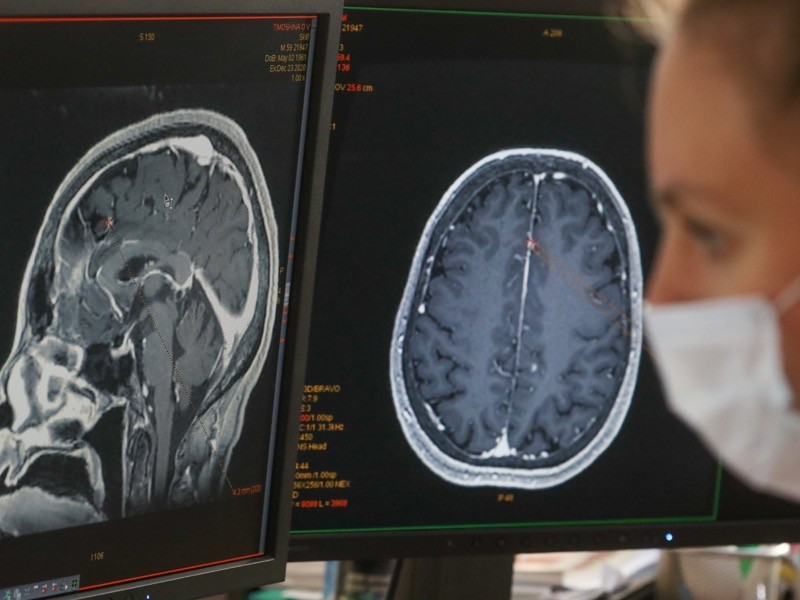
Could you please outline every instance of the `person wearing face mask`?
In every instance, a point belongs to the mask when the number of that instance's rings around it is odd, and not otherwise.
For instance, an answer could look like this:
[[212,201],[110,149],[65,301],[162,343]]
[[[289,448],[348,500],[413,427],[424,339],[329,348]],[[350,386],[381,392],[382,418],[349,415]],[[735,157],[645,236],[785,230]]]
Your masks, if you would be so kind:
[[668,404],[698,435],[725,466],[756,490],[800,502],[800,0],[691,0],[650,3],[650,7],[671,16],[669,30],[664,32],[652,85],[649,118],[649,165],[654,206],[662,225],[662,236],[648,286],[645,318],[647,341],[663,380]]

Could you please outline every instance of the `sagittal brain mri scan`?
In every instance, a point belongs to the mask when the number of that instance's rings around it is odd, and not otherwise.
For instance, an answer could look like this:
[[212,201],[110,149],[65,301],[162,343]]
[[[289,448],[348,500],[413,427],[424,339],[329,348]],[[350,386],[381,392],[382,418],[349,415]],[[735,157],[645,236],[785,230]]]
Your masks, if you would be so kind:
[[112,133],[87,152],[66,176],[50,203],[27,265],[20,292],[14,346],[0,373],[0,468],[0,535],[12,536],[208,502],[228,491],[226,468],[242,428],[246,404],[267,355],[277,301],[277,233],[268,190],[258,159],[239,125],[223,115],[205,110],[181,110],[157,115]]
[[430,218],[419,243],[395,323],[390,362],[394,403],[406,438],[418,457],[440,478],[459,485],[542,489],[565,483],[590,466],[614,440],[622,425],[632,399],[642,344],[642,274],[638,243],[630,213],[615,186],[598,166],[580,155],[561,151],[524,149],[497,152],[468,169],[447,191]]

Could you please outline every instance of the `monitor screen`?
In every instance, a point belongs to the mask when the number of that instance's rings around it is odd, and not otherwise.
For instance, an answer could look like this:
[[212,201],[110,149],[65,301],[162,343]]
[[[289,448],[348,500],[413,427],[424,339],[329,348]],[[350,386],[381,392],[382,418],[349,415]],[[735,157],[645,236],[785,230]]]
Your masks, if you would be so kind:
[[[318,146],[329,135],[321,90],[332,85],[334,61],[330,49],[333,2],[183,4],[182,13],[164,13],[155,3],[119,5],[109,14],[18,14],[31,6],[22,2],[0,8],[0,191],[5,216],[0,222],[4,292],[0,305],[0,573],[0,598],[192,598],[223,590],[238,567],[249,569],[234,581],[243,586],[281,579],[284,570],[288,509],[287,471],[294,462],[285,427],[297,405],[287,400],[303,386],[293,369],[303,358],[289,291],[304,269],[296,257],[314,255],[306,220],[314,210],[310,190],[322,176]],[[187,575],[222,573],[198,587]]]
[[769,541],[798,531],[800,507],[752,492],[723,469],[692,433],[667,410],[642,328],[643,294],[659,231],[648,199],[643,146],[645,100],[653,49],[633,36],[631,23],[587,5],[584,13],[557,14],[536,1],[507,12],[497,3],[454,7],[443,2],[365,3],[344,8],[332,132],[294,496],[291,558],[544,550]]

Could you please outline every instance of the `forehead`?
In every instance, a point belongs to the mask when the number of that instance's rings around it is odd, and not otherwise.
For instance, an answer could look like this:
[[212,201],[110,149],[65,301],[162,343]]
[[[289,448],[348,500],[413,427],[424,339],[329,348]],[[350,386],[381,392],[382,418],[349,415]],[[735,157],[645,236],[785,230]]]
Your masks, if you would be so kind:
[[654,189],[658,190],[679,187],[725,190],[742,184],[744,178],[752,174],[760,161],[758,138],[754,129],[752,113],[741,85],[713,44],[677,35],[664,46],[654,77],[650,115],[649,158]]

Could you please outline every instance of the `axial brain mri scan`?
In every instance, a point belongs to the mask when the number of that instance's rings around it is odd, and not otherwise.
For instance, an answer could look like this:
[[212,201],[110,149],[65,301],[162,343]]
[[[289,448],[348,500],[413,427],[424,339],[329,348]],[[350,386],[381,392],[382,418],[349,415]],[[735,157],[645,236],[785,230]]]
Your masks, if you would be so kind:
[[622,425],[632,399],[642,344],[642,274],[638,243],[631,216],[617,189],[601,169],[583,156],[563,151],[523,149],[492,154],[466,171],[446,192],[428,222],[418,246],[396,319],[390,358],[392,391],[398,418],[409,444],[426,466],[443,479],[462,486],[498,486],[540,490],[564,483],[590,466],[614,440]]
[[20,292],[14,346],[0,373],[0,405],[9,426],[0,431],[0,536],[14,536],[207,502],[218,498],[228,487],[226,468],[241,431],[246,405],[268,352],[277,300],[277,230],[267,186],[258,159],[238,124],[217,112],[191,109],[159,114],[114,132],[88,151],[66,176],[49,205],[27,265]]

